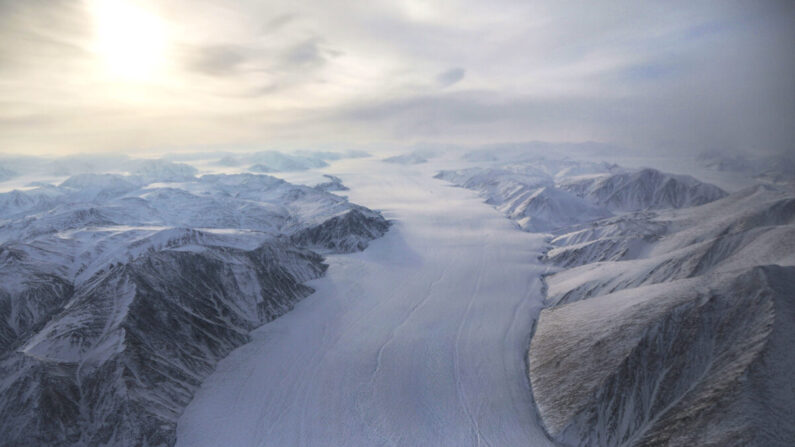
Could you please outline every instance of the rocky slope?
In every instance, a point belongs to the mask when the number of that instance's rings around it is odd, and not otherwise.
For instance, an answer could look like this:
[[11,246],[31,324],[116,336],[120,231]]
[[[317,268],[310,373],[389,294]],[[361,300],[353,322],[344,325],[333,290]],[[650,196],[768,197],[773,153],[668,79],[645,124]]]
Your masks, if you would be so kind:
[[567,269],[548,275],[548,307],[541,313],[529,353],[530,376],[536,400],[549,433],[563,445],[723,445],[785,446],[794,443],[795,363],[787,348],[795,327],[795,192],[762,186],[744,190],[700,207],[641,212],[561,230],[553,239],[547,260]]
[[289,310],[300,299],[313,291],[302,283],[322,275],[326,267],[316,249],[335,253],[361,250],[387,230],[388,224],[379,214],[319,189],[297,186],[268,176],[250,175],[192,177],[193,171],[160,164],[144,164],[135,176],[84,174],[61,183],[0,195],[0,407],[0,446],[47,445],[132,445],[165,446],[174,444],[176,421],[195,391],[221,358],[248,340],[248,332]]

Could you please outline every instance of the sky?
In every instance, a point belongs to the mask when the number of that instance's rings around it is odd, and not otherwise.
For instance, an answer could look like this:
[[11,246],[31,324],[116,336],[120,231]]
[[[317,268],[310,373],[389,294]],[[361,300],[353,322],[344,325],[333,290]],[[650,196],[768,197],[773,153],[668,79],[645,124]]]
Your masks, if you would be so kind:
[[525,141],[600,141],[644,152],[683,154],[708,150],[792,154],[795,144],[795,1],[611,1],[599,2],[504,0],[301,1],[233,0],[0,0],[0,152],[34,154],[171,151],[211,149],[367,148],[410,146],[423,143],[473,144]]

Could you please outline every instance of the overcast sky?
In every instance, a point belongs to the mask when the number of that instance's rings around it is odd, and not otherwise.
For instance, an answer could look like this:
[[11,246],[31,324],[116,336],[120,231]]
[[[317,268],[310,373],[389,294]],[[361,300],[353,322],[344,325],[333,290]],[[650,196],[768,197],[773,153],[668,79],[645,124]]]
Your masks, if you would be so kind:
[[474,143],[532,140],[610,142],[642,151],[698,152],[707,149],[792,153],[795,146],[795,2],[758,1],[610,2],[499,0],[304,1],[204,0],[0,0],[0,152],[42,153],[200,149],[204,148],[377,147],[425,142]]

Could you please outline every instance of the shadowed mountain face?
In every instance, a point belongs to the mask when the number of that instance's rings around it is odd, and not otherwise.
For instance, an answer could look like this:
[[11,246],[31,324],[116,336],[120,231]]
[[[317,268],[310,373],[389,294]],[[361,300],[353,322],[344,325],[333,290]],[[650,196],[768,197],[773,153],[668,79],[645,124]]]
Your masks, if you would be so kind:
[[388,224],[379,214],[321,190],[293,185],[265,176],[204,176],[165,185],[136,177],[86,175],[70,179],[62,184],[0,195],[6,217],[0,224],[0,340],[0,377],[0,430],[3,434],[2,445],[174,445],[176,421],[203,380],[230,351],[248,341],[250,331],[290,310],[296,302],[313,291],[302,283],[322,275],[327,266],[312,247],[328,252],[348,252],[362,249],[388,229]]

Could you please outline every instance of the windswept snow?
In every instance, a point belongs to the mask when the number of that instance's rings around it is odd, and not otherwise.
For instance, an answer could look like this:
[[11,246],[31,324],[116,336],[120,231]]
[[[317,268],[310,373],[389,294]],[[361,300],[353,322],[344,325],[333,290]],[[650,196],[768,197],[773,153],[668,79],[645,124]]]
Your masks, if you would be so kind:
[[350,189],[351,200],[385,210],[385,216],[396,221],[386,237],[373,242],[365,252],[347,256],[330,256],[326,277],[309,283],[317,292],[297,305],[293,311],[255,331],[253,341],[233,352],[206,381],[178,423],[178,446],[364,446],[368,445],[541,446],[549,444],[535,414],[524,363],[531,327],[543,301],[539,275],[546,269],[536,260],[544,245],[542,236],[516,231],[510,223],[472,192],[432,179],[433,165],[399,166],[364,160],[335,165],[333,171]]

